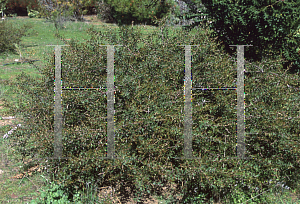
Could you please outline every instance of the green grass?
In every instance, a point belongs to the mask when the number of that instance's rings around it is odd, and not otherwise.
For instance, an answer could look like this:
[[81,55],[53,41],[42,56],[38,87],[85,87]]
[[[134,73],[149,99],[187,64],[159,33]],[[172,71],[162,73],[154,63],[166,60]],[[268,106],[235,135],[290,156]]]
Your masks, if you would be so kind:
[[[26,203],[35,198],[41,196],[37,189],[49,187],[49,179],[41,173],[38,173],[30,177],[19,180],[13,180],[9,179],[10,176],[17,175],[15,169],[23,165],[21,161],[21,156],[15,153],[13,147],[10,147],[9,140],[3,140],[2,136],[11,129],[8,125],[0,127],[1,136],[0,141],[1,162],[0,169],[6,169],[4,174],[0,175],[1,179],[0,192],[0,203]],[[42,56],[54,49],[45,45],[52,44],[58,44],[60,45],[65,44],[54,36],[55,32],[54,24],[43,19],[18,19],[9,19],[16,25],[21,25],[27,22],[33,23],[34,26],[31,30],[32,35],[30,36],[23,37],[20,44],[22,57],[40,60],[40,61],[33,63],[40,68],[46,64]],[[9,53],[0,55],[0,80],[10,81],[16,79],[17,76],[23,72],[39,79],[42,77],[36,68],[28,64],[14,64],[6,66],[1,66],[3,64],[14,62],[14,59],[19,59],[19,53]],[[70,22],[65,24],[65,28],[62,32],[67,39],[75,38],[80,42],[85,42],[90,37],[83,31],[92,26],[85,23],[79,22]],[[299,203],[299,201],[295,202],[291,202],[291,193],[296,193],[299,195],[297,188],[296,190],[290,190],[281,195],[279,190],[272,192],[263,193],[274,200],[274,203]],[[5,98],[14,103],[18,100],[18,94],[13,94],[12,90],[18,88],[7,85],[5,86],[1,85],[0,90],[1,95],[0,99]],[[95,196],[93,196],[93,191],[89,190],[88,192],[85,192],[83,197],[85,200],[81,203],[87,203],[93,201],[99,203],[111,203],[112,199],[101,200]],[[117,29],[116,25],[102,24],[94,27],[98,30],[109,32],[108,28]],[[147,26],[141,32],[146,35],[152,32],[155,28],[151,26]],[[155,198],[161,203],[169,203],[161,198]],[[7,109],[1,109],[0,113],[3,117]],[[13,194],[18,197],[19,198],[14,198]],[[251,203],[250,201],[246,203]]]

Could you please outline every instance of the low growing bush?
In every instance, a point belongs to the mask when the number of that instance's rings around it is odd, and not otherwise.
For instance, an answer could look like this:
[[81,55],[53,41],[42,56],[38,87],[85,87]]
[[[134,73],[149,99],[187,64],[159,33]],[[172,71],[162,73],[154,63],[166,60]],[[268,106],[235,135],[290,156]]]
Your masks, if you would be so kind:
[[0,53],[10,52],[14,52],[17,53],[16,48],[14,44],[16,43],[16,44],[20,43],[22,37],[24,36],[28,36],[29,34],[30,33],[26,33],[34,26],[32,24],[28,23],[20,27],[14,26],[14,24],[9,20],[3,20],[5,21],[0,21]]
[[36,199],[31,201],[31,204],[58,204],[71,203],[68,199],[68,197],[66,193],[64,192],[62,187],[58,185],[54,184],[51,184],[49,187],[43,190],[40,190],[41,194],[40,198]]
[[[177,184],[176,190],[171,193],[183,196],[181,204],[205,200],[216,200],[228,197],[236,190],[241,196],[231,196],[231,203],[240,200],[242,196],[250,198],[271,187],[266,181],[283,180],[292,188],[299,179],[299,167],[298,118],[294,116],[295,108],[294,103],[297,99],[297,90],[299,75],[282,72],[281,58],[254,63],[246,62],[245,93],[246,133],[258,133],[245,136],[246,157],[254,158],[246,160],[234,159],[236,155],[236,94],[234,90],[217,90],[193,91],[193,145],[193,156],[202,159],[192,160],[179,160],[174,157],[183,157],[184,141],[184,83],[185,55],[184,47],[176,45],[200,45],[192,48],[192,86],[211,87],[236,87],[236,60],[224,52],[211,36],[211,32],[188,32],[181,30],[171,31],[161,23],[158,30],[146,36],[141,36],[141,30],[135,30],[129,26],[122,26],[119,33],[110,32],[104,33],[89,28],[90,40],[81,44],[73,40],[67,42],[61,34],[57,36],[70,46],[62,48],[62,78],[64,87],[105,87],[107,74],[107,56],[106,47],[100,47],[99,44],[124,45],[115,49],[114,55],[115,93],[115,154],[122,160],[103,160],[98,157],[105,157],[107,137],[106,124],[107,111],[106,90],[63,90],[63,156],[71,159],[58,161],[49,160],[50,172],[56,172],[53,180],[66,188],[71,200],[76,191],[76,186],[80,190],[84,189],[87,182],[103,186],[117,187],[117,181],[121,186],[118,192],[124,194],[128,186],[136,198],[140,199],[143,195],[162,196],[163,187],[167,187],[171,184]],[[11,139],[20,143],[15,150],[33,157],[36,153],[42,158],[53,157],[54,127],[53,85],[54,81],[54,55],[52,47],[45,57],[49,63],[39,71],[44,75],[43,81],[37,81],[25,74],[20,75],[14,83],[26,96],[28,106],[11,107],[11,113],[23,113],[28,124],[26,129],[16,131]],[[264,197],[254,197],[253,202],[261,203]]]

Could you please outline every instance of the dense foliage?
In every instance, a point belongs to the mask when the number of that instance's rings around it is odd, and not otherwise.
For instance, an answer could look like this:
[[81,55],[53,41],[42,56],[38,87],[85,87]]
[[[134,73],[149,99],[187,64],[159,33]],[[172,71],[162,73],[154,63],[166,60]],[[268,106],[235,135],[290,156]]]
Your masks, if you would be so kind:
[[152,19],[153,20],[155,16],[157,19],[161,19],[167,15],[170,11],[174,4],[173,0],[144,0],[140,1],[132,0],[105,0],[103,1],[111,7],[110,12],[113,17],[118,25],[123,25],[127,24],[128,25],[132,23],[133,20],[135,24],[145,23],[148,25],[153,25]]
[[245,58],[260,62],[270,50],[275,58],[279,54],[285,58],[284,67],[291,66],[291,71],[297,71],[300,67],[300,55],[299,50],[300,38],[295,36],[296,32],[300,29],[300,0],[242,0],[238,1],[228,0],[182,0],[189,6],[189,12],[180,18],[191,19],[195,21],[191,26],[185,26],[188,29],[201,25],[202,20],[198,17],[202,15],[207,15],[207,18],[203,20],[204,24],[211,20],[212,24],[207,24],[209,28],[215,31],[213,35],[215,37],[217,36],[222,45],[224,45],[226,52],[231,55],[236,54],[236,49],[230,48],[229,45],[244,44],[251,44],[255,46],[246,48]]
[[95,5],[95,0],[77,0],[73,1],[65,0],[56,1],[52,0],[39,0],[39,6],[38,10],[41,15],[42,16],[54,22],[57,29],[62,29],[63,27],[63,23],[64,21],[75,20],[83,20],[83,15],[87,13],[88,11],[88,7],[94,5]]
[[108,23],[115,23],[115,20],[111,13],[112,7],[108,4],[104,2],[104,0],[100,1],[98,1],[95,6],[96,7],[97,17],[99,19],[103,22]]
[[[63,184],[70,194],[75,193],[75,188],[84,189],[86,183],[91,182],[100,186],[109,186],[116,187],[116,182],[120,183],[121,187],[118,191],[124,194],[126,187],[130,187],[136,198],[145,195],[161,195],[162,188],[171,184],[177,184],[177,189],[172,193],[183,195],[181,203],[200,202],[203,196],[207,200],[229,197],[232,203],[241,203],[273,186],[265,182],[269,180],[284,180],[291,188],[299,179],[299,119],[296,115],[296,103],[299,99],[299,75],[283,72],[280,57],[276,60],[266,59],[261,62],[250,63],[246,61],[245,93],[246,133],[258,133],[246,136],[246,155],[254,158],[247,160],[231,159],[235,156],[236,138],[236,95],[234,90],[219,90],[193,91],[193,156],[202,158],[198,160],[178,160],[173,157],[183,157],[184,101],[183,82],[185,63],[184,47],[176,45],[200,45],[192,48],[192,59],[193,87],[199,84],[203,87],[235,87],[237,60],[225,53],[224,48],[217,43],[211,32],[202,32],[194,28],[191,32],[181,30],[172,32],[163,24],[159,24],[159,30],[143,37],[140,30],[136,30],[130,26],[122,26],[119,33],[109,32],[99,32],[94,29],[88,29],[91,39],[84,43],[79,43],[74,40],[66,41],[62,35],[58,35],[69,47],[62,47],[62,79],[64,87],[105,87],[107,58],[106,47],[99,44],[113,45],[122,44],[124,47],[116,47],[114,56],[115,82],[115,132],[116,154],[124,160],[103,160],[97,159],[106,155],[106,90],[62,90],[63,102],[64,128],[63,132],[64,156],[72,159],[57,161],[48,161],[51,172],[55,172],[55,182]],[[53,156],[54,126],[53,86],[54,72],[54,57],[53,48],[49,48],[49,52],[45,54],[47,65],[39,70],[44,76],[43,81],[37,81],[23,73],[12,84],[20,88],[20,96],[24,93],[30,98],[20,97],[20,100],[27,100],[27,105],[20,104],[17,109],[6,101],[5,106],[10,108],[11,114],[22,113],[26,121],[26,126],[22,129],[15,131],[11,139],[13,144],[18,143],[13,149],[23,154],[42,159]],[[245,196],[234,202],[234,192]],[[262,203],[263,196],[253,198],[253,202]],[[256,185],[260,190],[255,190]]]

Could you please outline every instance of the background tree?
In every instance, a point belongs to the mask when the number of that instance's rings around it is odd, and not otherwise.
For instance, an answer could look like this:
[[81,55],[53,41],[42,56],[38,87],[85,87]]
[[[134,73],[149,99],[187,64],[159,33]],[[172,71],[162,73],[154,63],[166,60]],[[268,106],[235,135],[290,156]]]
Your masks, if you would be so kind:
[[63,22],[71,20],[77,20],[82,21],[83,19],[83,15],[87,13],[88,11],[86,8],[90,6],[95,4],[95,0],[62,0],[58,1],[52,0],[39,0],[39,12],[42,16],[47,18],[51,20],[55,25],[56,29],[63,29]]
[[95,0],[62,0],[58,1],[52,0],[39,0],[40,12],[47,18],[57,18],[58,16],[62,16],[62,18],[74,20],[74,19],[78,20],[82,20],[83,19],[83,15],[87,13],[88,12],[87,8],[92,5],[95,5]]
[[[246,49],[245,56],[246,59],[251,59],[255,61],[261,61],[266,54],[270,52],[274,58],[278,54],[282,55],[286,59],[285,63],[285,67],[290,66],[292,71],[300,68],[300,56],[296,49],[299,47],[299,37],[295,36],[300,24],[299,18],[300,8],[300,1],[296,0],[286,1],[268,0],[242,0],[238,1],[228,0],[183,0],[187,5],[190,11],[178,17],[188,19],[193,19],[194,23],[189,26],[185,26],[186,29],[190,29],[212,20],[212,23],[208,25],[214,32],[213,36],[218,38],[220,42],[224,45],[227,52],[231,54],[236,54],[236,50],[229,47],[230,44],[251,44],[255,46]],[[199,19],[203,14],[208,16],[204,19]]]
[[97,18],[106,23],[115,23],[115,20],[112,15],[111,12],[112,9],[110,5],[104,2],[104,0],[99,0],[96,4]]
[[103,2],[109,5],[111,9],[110,11],[111,15],[117,24],[130,25],[134,20],[134,23],[145,23],[149,25],[156,25],[152,21],[153,18],[161,19],[166,16],[174,5],[174,0],[144,0],[140,1],[132,0],[104,0]]

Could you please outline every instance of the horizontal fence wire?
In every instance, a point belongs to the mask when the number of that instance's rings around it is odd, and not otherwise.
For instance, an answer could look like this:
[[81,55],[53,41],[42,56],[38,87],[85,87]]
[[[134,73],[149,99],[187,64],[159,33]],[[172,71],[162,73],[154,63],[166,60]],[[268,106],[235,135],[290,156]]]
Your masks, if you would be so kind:
[[[240,94],[244,93],[244,81],[243,83],[244,72],[266,73],[262,70],[258,71],[245,71],[243,68],[244,60],[242,56],[244,51],[243,46],[250,46],[248,45],[232,45],[237,46],[238,54],[238,58],[237,62],[238,68],[233,70],[237,71],[238,78],[238,82],[237,87],[221,87],[217,88],[203,87],[192,87],[191,80],[185,80],[184,93],[185,101],[184,105],[185,115],[184,126],[184,136],[185,138],[184,145],[185,143],[184,154],[188,156],[183,158],[191,158],[191,135],[193,135],[191,131],[193,122],[187,123],[187,114],[191,114],[185,110],[190,110],[192,102],[191,101],[191,90],[235,90]],[[244,151],[240,145],[244,143],[244,134],[260,134],[258,133],[245,133],[244,128],[244,122],[246,118],[257,117],[263,117],[261,116],[253,116],[251,115],[246,117],[241,112],[244,108],[242,102],[244,102],[244,94],[237,98],[238,103],[241,107],[239,109],[238,113],[238,117],[235,123],[222,125],[212,124],[207,124],[203,126],[215,126],[217,127],[237,125],[238,131],[238,141],[239,145],[238,150],[239,155],[243,157]],[[117,88],[114,85],[113,77],[112,73],[114,73],[113,68],[113,64],[108,64],[113,62],[113,54],[108,52],[113,50],[113,46],[105,45],[109,47],[107,48],[108,54],[108,62],[107,66],[113,69],[108,70],[107,81],[112,81],[108,88],[102,87],[93,87],[89,88],[85,87],[61,87],[60,90],[96,90],[105,89],[114,92],[112,89]],[[191,50],[191,45],[189,45],[185,45],[185,79],[191,78],[191,56],[190,52]],[[113,143],[113,132],[108,135],[108,141],[110,141],[108,145],[114,151]],[[114,111],[114,104],[113,103],[108,113],[113,111],[113,115],[116,112],[121,112],[125,110],[120,110]],[[129,125],[134,125],[143,123],[143,121],[139,121],[131,124],[121,125],[117,127],[125,127]],[[181,101],[177,101],[175,98],[175,101],[163,102],[166,103],[184,103]],[[164,121],[168,119],[158,119],[155,121]],[[109,152],[109,157],[113,155],[113,152]],[[148,111],[142,110],[137,110],[140,112],[146,112]],[[102,119],[106,119],[108,117],[98,117]],[[148,118],[139,118],[139,120],[144,120]],[[103,129],[101,129],[91,129],[95,131]],[[112,98],[108,96],[108,103],[110,98]],[[113,129],[111,125],[110,130],[114,130]],[[108,115],[110,118],[114,116]],[[192,45],[193,47],[198,45]],[[240,123],[237,121],[241,120]],[[107,127],[108,131],[109,127]],[[181,112],[182,114],[182,107]],[[148,112],[149,115],[149,109]]]

